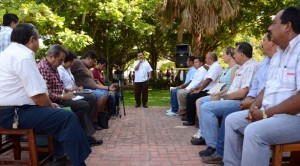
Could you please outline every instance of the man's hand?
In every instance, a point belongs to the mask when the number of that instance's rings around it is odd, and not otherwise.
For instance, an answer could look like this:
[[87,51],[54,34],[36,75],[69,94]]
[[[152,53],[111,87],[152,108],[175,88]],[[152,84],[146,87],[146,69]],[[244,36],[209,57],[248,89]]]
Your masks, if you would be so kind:
[[73,93],[69,91],[69,92],[64,93],[63,96],[63,100],[70,100],[74,97]]
[[109,90],[111,91],[115,91],[116,89],[116,88],[113,84],[109,86]]
[[52,103],[52,107],[55,108],[60,108],[60,106],[58,104],[54,103]]
[[250,107],[248,114],[248,116],[246,118],[249,122],[250,123],[263,119],[262,112],[257,106],[253,103]]
[[71,91],[79,91],[83,89],[83,87],[81,86],[79,87],[75,85],[75,87],[74,85],[71,89]]
[[210,101],[217,101],[221,99],[222,98],[218,95],[212,95],[210,99]]
[[196,89],[191,93],[199,93],[200,91],[200,89]]
[[249,109],[251,105],[255,100],[255,99],[251,97],[248,97],[244,99],[240,104],[240,110],[242,110]]
[[258,109],[254,110],[254,112],[252,114],[252,122],[258,121],[263,119],[263,117],[262,110]]

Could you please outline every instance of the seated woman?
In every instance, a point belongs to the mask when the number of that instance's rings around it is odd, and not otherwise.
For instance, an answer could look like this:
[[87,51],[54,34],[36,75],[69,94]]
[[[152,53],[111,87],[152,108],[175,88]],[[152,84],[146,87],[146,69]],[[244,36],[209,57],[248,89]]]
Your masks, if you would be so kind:
[[[73,51],[69,50],[68,49],[68,53],[67,53],[65,58],[61,65],[58,67],[58,71],[60,78],[60,79],[63,83],[66,89],[69,91],[75,92],[76,91],[78,92],[83,89],[82,88],[75,85],[75,82],[74,77],[70,70],[71,66],[72,66],[75,59],[76,59],[76,55]],[[89,114],[88,117],[89,120],[92,121],[95,114],[96,109],[96,105],[94,103],[93,105],[93,109],[94,111]],[[91,94],[87,93],[79,93],[81,94],[79,95],[84,97],[83,100],[85,100]],[[95,123],[93,123],[96,130],[101,130],[102,128]]]
[[[97,65],[93,68],[91,69],[92,75],[97,84],[104,85],[106,85],[105,80],[105,76],[103,73],[103,71],[106,67],[106,61],[104,58],[100,57],[97,61]],[[118,115],[117,108],[119,105],[119,94],[115,91],[109,91],[108,100],[109,107],[111,116],[114,117],[115,117]],[[117,87],[117,84],[111,84],[116,87]]]
[[[226,93],[230,86],[234,78],[236,70],[238,69],[239,65],[237,64],[236,63],[233,57],[234,53],[234,48],[232,47],[227,47],[222,56],[223,60],[227,65],[228,63],[228,67],[224,70],[219,78],[219,82],[221,83],[225,83],[226,84],[222,87],[220,92],[209,94],[211,95],[207,96],[197,99],[196,104],[197,111],[196,111],[198,114],[201,105],[206,102],[213,100],[214,100],[214,96],[217,96]],[[201,130],[199,129],[197,133],[194,135],[192,140],[191,141],[192,144],[195,145],[199,145],[199,142],[201,142],[201,140],[199,140],[201,136]],[[200,116],[199,114],[198,117]]]

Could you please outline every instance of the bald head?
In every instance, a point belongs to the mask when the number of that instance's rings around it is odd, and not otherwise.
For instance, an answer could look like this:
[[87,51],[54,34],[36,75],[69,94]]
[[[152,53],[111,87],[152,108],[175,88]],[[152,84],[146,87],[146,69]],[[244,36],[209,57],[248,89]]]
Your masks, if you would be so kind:
[[206,54],[205,59],[206,64],[210,65],[217,61],[218,57],[217,56],[214,52],[210,52]]

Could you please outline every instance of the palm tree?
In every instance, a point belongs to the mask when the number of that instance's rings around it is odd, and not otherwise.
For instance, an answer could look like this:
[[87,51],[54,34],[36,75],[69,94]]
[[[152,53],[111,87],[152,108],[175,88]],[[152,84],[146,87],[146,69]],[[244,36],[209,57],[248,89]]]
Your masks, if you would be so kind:
[[224,21],[229,19],[236,15],[239,10],[239,6],[237,0],[163,0],[162,4],[159,9],[160,13],[160,18],[163,25],[172,28],[175,22],[178,21],[180,22],[178,33],[178,42],[181,42],[183,34],[186,31],[190,32],[192,35],[193,55],[200,55],[202,35],[212,35],[217,29],[220,24]]

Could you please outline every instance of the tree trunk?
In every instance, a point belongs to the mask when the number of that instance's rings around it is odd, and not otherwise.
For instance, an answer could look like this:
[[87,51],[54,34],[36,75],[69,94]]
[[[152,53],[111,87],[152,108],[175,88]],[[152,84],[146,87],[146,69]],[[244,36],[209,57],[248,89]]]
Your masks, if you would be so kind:
[[156,79],[156,75],[157,73],[156,69],[157,67],[158,55],[156,51],[155,50],[151,50],[150,53],[150,61],[151,59],[150,64],[153,70],[152,75],[152,77],[150,78]]
[[192,40],[193,44],[192,42],[193,48],[192,55],[195,56],[204,56],[199,53],[201,53],[200,49],[201,49],[200,45],[201,47],[201,41],[202,35],[199,33],[195,33],[195,31],[192,35],[192,38],[193,42]]

